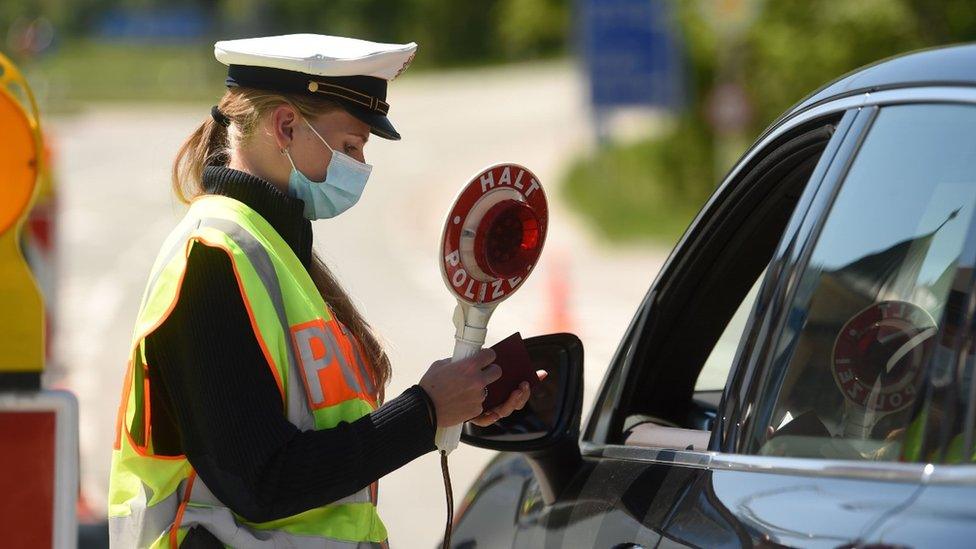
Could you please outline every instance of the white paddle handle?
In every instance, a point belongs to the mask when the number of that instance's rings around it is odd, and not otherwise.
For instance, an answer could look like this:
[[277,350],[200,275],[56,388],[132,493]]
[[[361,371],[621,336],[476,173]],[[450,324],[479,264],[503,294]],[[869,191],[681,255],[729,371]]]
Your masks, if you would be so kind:
[[[454,313],[454,320],[456,328],[454,353],[453,351],[452,363],[476,355],[482,348],[486,338],[488,321],[494,308],[466,307],[459,304]],[[435,436],[435,444],[438,450],[449,453],[458,446],[463,423],[450,427],[437,429]]]
[[[436,429],[435,444],[438,449],[449,453],[458,446],[463,423],[450,427]],[[481,350],[483,343],[479,344],[458,339],[456,342],[452,359],[452,362],[456,362],[474,355]]]

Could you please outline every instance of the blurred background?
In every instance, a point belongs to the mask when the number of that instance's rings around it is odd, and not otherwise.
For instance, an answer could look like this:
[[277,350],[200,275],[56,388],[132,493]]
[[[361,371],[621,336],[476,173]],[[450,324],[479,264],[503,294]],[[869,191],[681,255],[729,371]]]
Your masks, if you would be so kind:
[[[390,396],[415,383],[431,361],[451,354],[453,301],[443,287],[435,260],[441,224],[456,191],[485,165],[506,160],[524,164],[538,174],[553,206],[551,232],[540,268],[519,295],[500,307],[491,324],[488,345],[518,330],[525,336],[557,331],[575,331],[587,347],[586,399],[590,401],[631,315],[678,237],[736,159],[779,114],[821,85],[860,66],[901,52],[976,39],[976,5],[970,0],[490,0],[330,0],[197,0],[3,0],[0,4],[0,50],[23,69],[38,98],[53,170],[26,234],[28,254],[47,296],[50,320],[47,385],[75,390],[81,402],[82,520],[93,525],[85,535],[92,547],[101,544],[112,430],[130,332],[146,277],[159,245],[184,211],[169,192],[169,169],[178,146],[206,116],[222,92],[225,67],[212,59],[215,40],[299,32],[343,35],[384,42],[416,41],[421,47],[412,68],[390,87],[391,117],[405,138],[396,144],[375,139],[365,153],[375,168],[363,202],[339,219],[315,222],[316,244],[387,343],[395,366]],[[396,546],[432,545],[440,536],[444,514],[438,465],[431,453],[383,480],[380,508]],[[451,458],[459,498],[491,454],[465,447]]]

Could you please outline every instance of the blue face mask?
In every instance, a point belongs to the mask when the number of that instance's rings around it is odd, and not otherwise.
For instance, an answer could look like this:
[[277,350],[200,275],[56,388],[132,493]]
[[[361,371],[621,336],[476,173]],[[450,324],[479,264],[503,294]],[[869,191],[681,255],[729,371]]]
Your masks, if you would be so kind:
[[291,195],[304,201],[304,216],[311,220],[335,217],[356,204],[360,198],[372,169],[371,165],[362,163],[340,152],[333,150],[320,134],[305,120],[307,126],[325,145],[332,153],[325,180],[321,182],[312,181],[297,169],[287,149],[285,153],[293,167],[289,177],[289,191]]

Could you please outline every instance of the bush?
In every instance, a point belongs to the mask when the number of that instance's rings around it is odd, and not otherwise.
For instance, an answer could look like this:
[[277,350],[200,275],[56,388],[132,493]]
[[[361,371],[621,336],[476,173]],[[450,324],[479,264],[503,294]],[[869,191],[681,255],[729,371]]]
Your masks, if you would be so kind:
[[664,138],[647,140],[631,144],[606,146],[593,155],[576,161],[569,169],[562,190],[568,201],[581,211],[597,232],[611,240],[622,241],[650,238],[671,242],[676,240],[712,190],[710,141],[701,127],[691,120],[678,125],[674,133]]

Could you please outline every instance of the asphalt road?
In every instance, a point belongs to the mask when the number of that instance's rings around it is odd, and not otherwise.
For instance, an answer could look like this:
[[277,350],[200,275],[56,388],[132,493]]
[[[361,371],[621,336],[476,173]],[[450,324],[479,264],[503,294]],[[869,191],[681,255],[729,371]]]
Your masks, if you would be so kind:
[[[391,86],[391,114],[404,138],[396,143],[375,138],[366,149],[368,162],[376,165],[361,203],[340,218],[315,222],[315,244],[387,343],[394,367],[390,397],[417,382],[432,361],[452,354],[452,299],[442,283],[436,262],[436,249],[444,216],[457,190],[485,165],[501,161],[522,163],[537,173],[552,203],[550,234],[540,265],[521,290],[497,310],[489,328],[488,345],[516,331],[528,336],[566,329],[580,335],[586,348],[586,405],[584,415],[619,339],[665,256],[661,250],[645,248],[611,249],[593,240],[559,200],[557,184],[567,161],[587,147],[588,123],[581,79],[570,64],[544,64],[413,76],[409,74]],[[131,330],[146,277],[163,239],[184,211],[169,189],[169,165],[181,141],[208,115],[209,105],[168,107],[114,105],[91,108],[77,115],[47,121],[54,138],[59,191],[60,294],[56,307],[54,359],[46,381],[75,390],[81,403],[82,491],[95,512],[104,514],[113,427]],[[431,452],[381,480],[379,507],[395,546],[430,547],[441,537],[445,513],[438,458]],[[450,458],[458,501],[492,453],[462,445]]]

